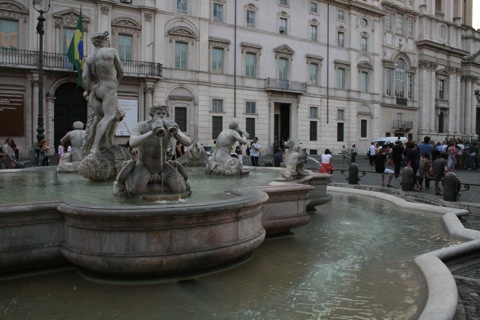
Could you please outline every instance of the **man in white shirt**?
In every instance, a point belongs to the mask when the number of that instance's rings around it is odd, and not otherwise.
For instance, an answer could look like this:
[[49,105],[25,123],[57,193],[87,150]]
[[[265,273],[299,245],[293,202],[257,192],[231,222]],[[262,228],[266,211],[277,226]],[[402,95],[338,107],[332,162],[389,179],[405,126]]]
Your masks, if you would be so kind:
[[369,161],[371,166],[375,165],[374,164],[375,150],[376,152],[374,142],[371,142],[371,145],[369,147]]
[[255,136],[251,144],[250,154],[251,160],[251,165],[254,166],[259,166],[258,161],[260,155],[260,151],[261,147],[260,143],[258,143],[258,138],[256,137]]

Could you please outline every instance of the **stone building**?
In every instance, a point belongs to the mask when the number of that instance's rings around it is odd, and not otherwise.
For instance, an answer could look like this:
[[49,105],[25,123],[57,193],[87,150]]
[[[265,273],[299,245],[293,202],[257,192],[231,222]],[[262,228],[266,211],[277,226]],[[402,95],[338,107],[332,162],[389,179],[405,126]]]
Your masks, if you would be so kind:
[[[221,130],[234,119],[252,136],[258,136],[265,153],[272,153],[273,146],[287,139],[300,139],[311,154],[320,153],[326,148],[339,152],[342,146],[355,144],[360,153],[364,153],[371,141],[380,136],[404,136],[415,142],[430,134],[435,141],[453,136],[476,141],[480,127],[479,102],[474,90],[480,90],[480,33],[472,28],[472,0],[383,0],[344,1],[340,0],[127,0],[51,0],[51,7],[45,14],[43,104],[45,135],[52,149],[77,120],[86,122],[88,111],[80,89],[75,84],[76,75],[66,55],[81,9],[83,25],[84,52],[87,56],[93,48],[89,40],[94,31],[109,30],[112,45],[119,51],[126,73],[119,87],[120,103],[128,115],[120,126],[116,138],[120,143],[128,140],[129,129],[134,123],[148,118],[148,108],[154,102],[163,101],[170,106],[171,116],[192,139],[209,146]],[[12,135],[25,158],[36,141],[39,98],[38,54],[40,41],[36,29],[38,14],[31,0],[5,0],[0,3],[0,140]],[[48,0],[41,0],[35,6],[46,11]]]

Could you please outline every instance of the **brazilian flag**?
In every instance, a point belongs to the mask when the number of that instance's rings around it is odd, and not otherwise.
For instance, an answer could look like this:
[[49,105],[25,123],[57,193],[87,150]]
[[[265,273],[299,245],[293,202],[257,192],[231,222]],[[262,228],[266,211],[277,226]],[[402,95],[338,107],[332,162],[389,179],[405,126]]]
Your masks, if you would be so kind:
[[83,37],[82,14],[82,10],[80,7],[80,14],[74,34],[68,50],[67,56],[69,60],[72,64],[75,70],[77,70],[77,87],[82,85],[82,77],[84,61],[83,60],[84,55],[83,52]]

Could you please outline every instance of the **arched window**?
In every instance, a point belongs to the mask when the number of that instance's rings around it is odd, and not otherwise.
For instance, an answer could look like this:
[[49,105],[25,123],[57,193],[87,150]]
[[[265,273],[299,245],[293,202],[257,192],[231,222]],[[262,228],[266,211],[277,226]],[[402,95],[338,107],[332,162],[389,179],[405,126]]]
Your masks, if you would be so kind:
[[396,64],[395,75],[395,96],[398,97],[405,97],[406,79],[406,66],[405,62],[401,59],[398,59]]

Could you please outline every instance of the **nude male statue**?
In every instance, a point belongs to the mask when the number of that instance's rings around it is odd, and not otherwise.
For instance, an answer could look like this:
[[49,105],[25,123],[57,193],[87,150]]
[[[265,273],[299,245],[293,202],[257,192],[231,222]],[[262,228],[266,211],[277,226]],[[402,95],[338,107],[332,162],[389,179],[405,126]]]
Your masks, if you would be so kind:
[[123,68],[117,50],[113,48],[109,47],[108,35],[108,31],[94,33],[91,39],[92,43],[95,47],[95,51],[86,59],[82,76],[83,84],[85,88],[84,96],[89,100],[89,105],[92,109],[94,114],[94,118],[89,130],[87,145],[90,149],[90,153],[94,153],[102,147],[110,147],[112,144],[112,140],[115,127],[123,118],[125,114],[119,107],[118,103],[117,90],[118,84],[124,73]]
[[175,193],[181,193],[189,190],[189,186],[186,181],[187,177],[186,173],[183,167],[180,163],[173,161],[169,161],[167,154],[168,145],[172,137],[185,146],[191,146],[191,139],[183,133],[175,122],[167,119],[169,115],[168,109],[165,105],[156,104],[151,107],[150,112],[152,119],[137,123],[133,129],[130,138],[130,147],[138,149],[138,156],[137,160],[131,160],[126,163],[118,175],[115,183],[114,192],[117,194],[124,193],[130,195],[134,195],[154,191],[159,191],[160,186],[168,189],[167,191]]
[[61,161],[66,161],[73,162],[80,161],[82,158],[81,150],[85,137],[85,130],[83,130],[84,126],[83,122],[79,121],[75,121],[73,125],[74,130],[68,132],[60,141],[61,144],[65,144],[68,142],[70,142],[72,148],[69,157],[67,153]]
[[[223,164],[228,160],[232,158],[231,155],[231,150],[233,146],[237,141],[241,144],[248,145],[247,137],[248,139],[248,134],[241,131],[237,122],[234,121],[229,124],[229,128],[222,131],[219,135],[217,139],[216,148],[212,155],[210,161],[214,161]],[[246,135],[246,138],[242,136],[242,135]]]

